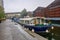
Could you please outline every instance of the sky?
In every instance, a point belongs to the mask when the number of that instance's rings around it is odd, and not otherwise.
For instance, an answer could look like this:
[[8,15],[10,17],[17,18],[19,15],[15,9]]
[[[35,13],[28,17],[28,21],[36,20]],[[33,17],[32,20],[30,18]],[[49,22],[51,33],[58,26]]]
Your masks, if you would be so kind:
[[38,7],[46,7],[54,1],[55,0],[3,0],[4,2],[4,9],[6,13],[9,12],[21,12],[24,8],[28,10],[26,11],[33,11]]

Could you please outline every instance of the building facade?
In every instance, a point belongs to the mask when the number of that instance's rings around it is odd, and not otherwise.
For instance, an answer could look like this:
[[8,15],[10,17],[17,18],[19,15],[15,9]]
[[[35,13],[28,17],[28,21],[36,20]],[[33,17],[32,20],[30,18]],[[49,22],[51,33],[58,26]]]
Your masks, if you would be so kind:
[[0,0],[0,6],[3,7],[3,0]]
[[3,11],[4,11],[3,0],[0,0],[0,12]]
[[15,16],[16,17],[20,17],[20,12],[13,12],[11,13],[4,13],[6,14],[6,18],[11,18]]
[[45,8],[41,7],[38,7],[34,12],[34,16],[36,17],[40,17],[53,18],[60,18],[60,0],[56,0],[53,2]]
[[33,12],[34,14],[33,13],[34,17],[44,17],[44,9],[46,8],[42,7],[39,7]]
[[29,11],[30,12],[26,12],[28,13],[27,16],[32,17],[33,17],[33,12]]
[[56,0],[50,4],[47,8],[46,12],[46,16],[52,18],[50,17],[55,18],[53,17],[58,18],[60,17],[60,0]]

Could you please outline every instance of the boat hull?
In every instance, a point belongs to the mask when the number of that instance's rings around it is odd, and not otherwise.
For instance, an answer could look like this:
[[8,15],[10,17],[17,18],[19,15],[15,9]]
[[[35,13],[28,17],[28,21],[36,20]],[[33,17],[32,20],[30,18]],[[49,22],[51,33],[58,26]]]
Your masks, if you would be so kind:
[[52,26],[49,25],[48,27],[47,25],[43,26],[34,26],[28,25],[24,25],[25,28],[29,28],[30,30],[34,29],[35,32],[44,32],[50,28]]

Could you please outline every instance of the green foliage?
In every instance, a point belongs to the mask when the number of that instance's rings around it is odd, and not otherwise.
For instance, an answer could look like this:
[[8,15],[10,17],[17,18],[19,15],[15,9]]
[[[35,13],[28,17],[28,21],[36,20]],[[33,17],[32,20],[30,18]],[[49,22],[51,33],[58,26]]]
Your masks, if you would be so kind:
[[0,19],[4,18],[5,16],[3,7],[0,6]]
[[5,16],[5,14],[4,13],[0,13],[0,18],[4,18]]
[[27,16],[27,12],[25,8],[23,11],[22,9],[21,16],[22,17]]

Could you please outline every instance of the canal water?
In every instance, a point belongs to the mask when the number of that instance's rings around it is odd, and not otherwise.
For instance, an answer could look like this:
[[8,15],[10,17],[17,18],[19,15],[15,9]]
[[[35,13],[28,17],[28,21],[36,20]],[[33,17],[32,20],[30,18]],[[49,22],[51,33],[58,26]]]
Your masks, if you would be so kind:
[[49,40],[60,40],[60,35],[58,35],[51,33],[36,33],[40,35],[40,36],[44,36],[43,37],[48,39]]

